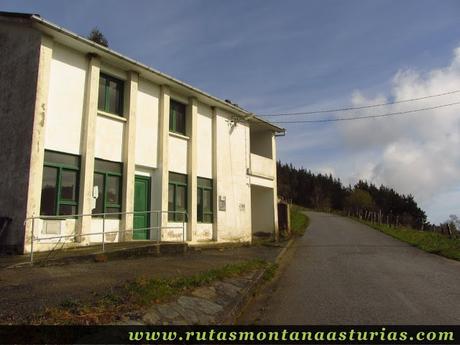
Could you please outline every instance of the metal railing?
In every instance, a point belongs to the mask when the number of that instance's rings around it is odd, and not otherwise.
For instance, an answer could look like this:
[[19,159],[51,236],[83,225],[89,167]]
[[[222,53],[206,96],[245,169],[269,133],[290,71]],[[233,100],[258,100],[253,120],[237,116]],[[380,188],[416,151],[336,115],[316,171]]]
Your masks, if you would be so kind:
[[[121,234],[130,233],[134,234],[137,231],[144,231],[148,230],[149,235],[149,239],[143,240],[132,240],[135,241],[155,241],[159,244],[162,240],[162,229],[182,229],[181,241],[168,240],[167,242],[186,242],[185,229],[185,225],[187,221],[187,212],[183,211],[169,211],[151,210],[149,211],[138,211],[122,212],[100,213],[80,214],[49,216],[37,216],[26,218],[24,222],[25,227],[31,220],[30,253],[30,263],[33,264],[34,258],[34,244],[52,240],[57,240],[52,249],[47,251],[48,255],[45,260],[49,258],[56,250],[63,248],[65,244],[74,243],[79,243],[78,238],[100,235],[102,238],[100,242],[103,253],[106,249],[106,235],[111,234],[118,234],[118,241],[109,241],[112,243],[120,243],[125,242],[120,240]],[[70,220],[75,219],[73,234],[50,236],[40,237],[36,235],[35,226],[36,220],[42,220],[43,222],[55,220],[60,221]],[[147,227],[141,228],[121,229],[121,216],[133,215],[133,219],[137,215],[146,215],[150,217],[149,223],[153,225]],[[102,231],[96,232],[88,232],[88,229],[84,229],[78,222],[82,222],[84,217],[89,217],[90,221],[94,219],[102,219]],[[117,230],[106,231],[106,222],[109,220],[119,220],[120,224]],[[167,215],[169,223],[178,223],[181,225],[169,226],[162,226],[164,215]],[[169,221],[169,214],[181,215],[182,220],[178,221]],[[156,230],[156,239],[152,240],[153,230]],[[75,239],[70,242],[65,242],[66,239]],[[77,248],[84,248],[84,246],[77,246]],[[78,228],[81,228],[81,233],[78,232]],[[89,242],[92,244],[99,242]],[[57,247],[61,244],[60,248]]]

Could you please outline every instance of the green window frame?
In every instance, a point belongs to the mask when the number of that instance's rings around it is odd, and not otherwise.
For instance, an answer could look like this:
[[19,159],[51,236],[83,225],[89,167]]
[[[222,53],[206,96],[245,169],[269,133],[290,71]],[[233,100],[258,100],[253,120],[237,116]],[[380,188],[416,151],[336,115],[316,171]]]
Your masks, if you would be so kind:
[[80,158],[80,156],[51,150],[45,150],[44,157],[44,163],[42,185],[40,215],[44,217],[49,216],[70,216],[70,219],[78,213]]
[[124,81],[108,75],[101,72],[100,75],[99,83],[98,106],[98,110],[113,114],[120,116],[123,116],[123,108],[124,86]]
[[169,128],[170,132],[179,133],[177,134],[186,135],[186,108],[187,108],[186,104],[181,103],[177,101],[170,99],[170,109]]
[[187,216],[181,213],[173,213],[176,212],[187,212],[188,206],[187,198],[188,198],[187,192],[188,190],[188,176],[183,174],[169,172],[168,205],[168,220],[172,222],[187,222]]
[[213,223],[214,214],[213,213],[213,181],[212,179],[197,177],[197,219],[198,223]]
[[[99,195],[96,201],[96,206],[92,213],[97,217],[102,217],[99,213],[114,213],[121,212],[122,208],[122,193],[123,163],[99,159],[95,158],[94,177],[94,186],[100,186],[99,191]],[[122,214],[113,214],[111,215],[107,215],[106,218],[111,218],[120,219]]]

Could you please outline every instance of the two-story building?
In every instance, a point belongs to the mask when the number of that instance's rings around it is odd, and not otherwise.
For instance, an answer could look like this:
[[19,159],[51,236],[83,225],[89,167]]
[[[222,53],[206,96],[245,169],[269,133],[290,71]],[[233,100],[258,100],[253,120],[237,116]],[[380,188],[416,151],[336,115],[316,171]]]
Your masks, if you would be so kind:
[[21,252],[50,249],[57,243],[87,246],[93,243],[148,240],[200,242],[250,242],[253,234],[261,232],[277,236],[276,135],[284,130],[259,118],[235,105],[212,96],[198,89],[48,22],[37,15],[0,12],[0,216],[12,219],[0,235],[0,246],[3,250]]

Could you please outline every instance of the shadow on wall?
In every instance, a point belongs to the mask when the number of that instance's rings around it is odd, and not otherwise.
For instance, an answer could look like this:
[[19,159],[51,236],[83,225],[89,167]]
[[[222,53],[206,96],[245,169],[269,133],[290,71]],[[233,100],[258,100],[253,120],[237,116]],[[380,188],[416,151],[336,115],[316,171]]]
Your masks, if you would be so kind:
[[12,254],[17,252],[16,248],[12,246],[7,246],[6,243],[7,235],[9,227],[12,221],[12,219],[8,217],[0,216],[0,254]]

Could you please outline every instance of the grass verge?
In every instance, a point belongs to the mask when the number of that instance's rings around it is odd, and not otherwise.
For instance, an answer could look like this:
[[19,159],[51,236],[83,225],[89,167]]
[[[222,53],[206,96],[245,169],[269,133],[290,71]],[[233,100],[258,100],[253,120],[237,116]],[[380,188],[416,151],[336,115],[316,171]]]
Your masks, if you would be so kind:
[[400,240],[410,244],[425,251],[443,256],[451,259],[460,260],[460,238],[453,239],[441,234],[433,232],[415,230],[410,228],[401,227],[395,228],[382,224],[373,224],[369,222],[363,222],[371,227]]
[[86,303],[68,300],[63,302],[60,306],[48,309],[43,314],[31,321],[36,324],[108,324],[117,321],[122,315],[141,311],[151,304],[165,302],[185,293],[194,288],[211,284],[215,281],[238,276],[259,269],[265,268],[264,279],[269,280],[274,276],[277,266],[260,259],[254,259],[233,264],[229,264],[217,269],[213,269],[190,276],[184,276],[167,279],[154,279],[146,277],[142,277],[127,283],[116,291],[103,296],[97,296],[92,302]]
[[302,236],[305,232],[309,224],[309,219],[307,215],[302,212],[306,210],[305,209],[299,206],[295,205],[291,205],[290,210],[290,220],[291,230],[294,235],[298,236]]

